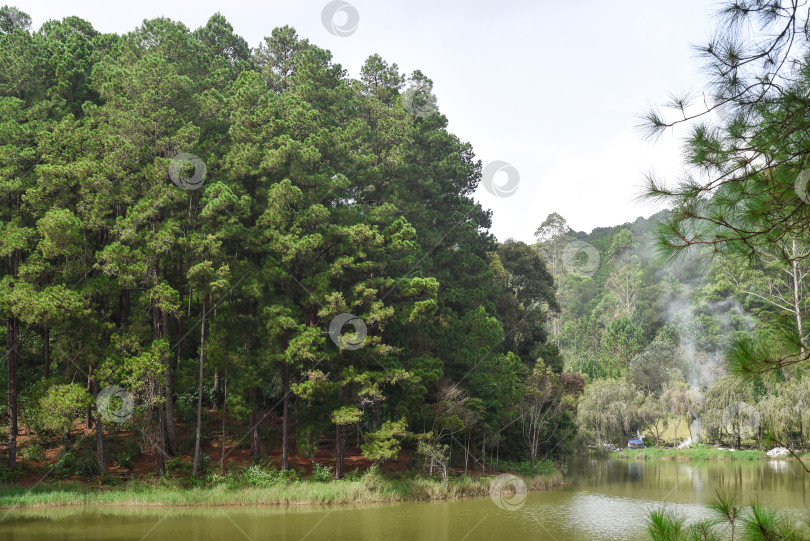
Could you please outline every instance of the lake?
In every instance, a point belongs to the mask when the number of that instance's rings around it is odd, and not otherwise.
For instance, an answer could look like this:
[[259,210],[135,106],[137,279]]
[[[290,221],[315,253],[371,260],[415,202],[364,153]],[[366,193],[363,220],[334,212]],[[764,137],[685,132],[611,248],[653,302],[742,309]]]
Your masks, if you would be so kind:
[[755,500],[801,515],[810,502],[810,478],[795,461],[727,462],[693,462],[602,460],[575,459],[569,463],[565,487],[521,497],[508,497],[499,505],[490,498],[448,502],[365,505],[277,507],[152,508],[76,507],[32,509],[3,512],[0,523],[0,539],[29,540],[195,540],[329,540],[333,539],[407,541],[426,539],[446,540],[507,539],[592,540],[645,539],[645,523],[648,511],[666,502],[679,512],[695,518],[706,516],[701,504],[718,486],[733,489],[745,495],[745,503]]

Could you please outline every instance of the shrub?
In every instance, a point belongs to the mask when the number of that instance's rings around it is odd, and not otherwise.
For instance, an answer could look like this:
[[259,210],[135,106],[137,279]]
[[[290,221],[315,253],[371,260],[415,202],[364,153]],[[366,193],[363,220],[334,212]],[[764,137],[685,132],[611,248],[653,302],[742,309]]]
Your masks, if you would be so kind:
[[72,474],[76,466],[77,462],[77,457],[71,452],[65,452],[60,458],[57,463],[55,468],[59,473],[68,474]]
[[31,443],[25,448],[21,450],[21,455],[25,458],[32,461],[41,462],[45,461],[45,449],[40,445],[35,443]]
[[183,461],[179,456],[174,458],[170,459],[166,462],[166,466],[168,471],[183,471],[185,465]]
[[359,481],[362,477],[362,475],[359,469],[360,468],[355,468],[355,469],[348,473],[344,474],[344,479],[348,481]]
[[334,471],[333,467],[329,466],[325,466],[320,464],[316,462],[313,462],[313,469],[311,477],[312,480],[322,482],[326,482],[334,480]]
[[77,461],[74,470],[74,474],[82,476],[93,476],[98,474],[98,464],[96,456],[84,456]]
[[313,425],[307,425],[300,427],[296,434],[296,446],[299,453],[300,454],[308,458],[314,457],[318,450],[320,441],[319,440],[319,436],[320,432],[319,428]]
[[211,457],[207,454],[201,452],[198,459],[198,467],[199,471],[203,473],[208,471],[210,467],[211,463]]
[[236,484],[240,485],[260,487],[268,487],[278,480],[278,473],[273,467],[266,469],[258,465],[252,465],[239,472],[235,477]]
[[134,456],[130,451],[124,450],[115,455],[113,463],[123,468],[129,469],[132,467],[132,463]]

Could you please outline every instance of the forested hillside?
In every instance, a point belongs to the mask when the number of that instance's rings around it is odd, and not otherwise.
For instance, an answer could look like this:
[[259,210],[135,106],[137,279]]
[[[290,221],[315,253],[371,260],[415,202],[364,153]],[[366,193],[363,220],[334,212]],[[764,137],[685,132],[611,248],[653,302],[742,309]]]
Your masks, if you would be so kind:
[[[254,460],[266,459],[285,471],[293,458],[311,463],[319,448],[329,448],[328,466],[340,479],[348,446],[373,463],[397,460],[403,445],[433,473],[454,467],[483,469],[490,457],[532,461],[565,453],[574,431],[572,395],[582,389],[577,376],[562,377],[562,360],[544,325],[559,308],[551,276],[538,252],[520,242],[497,244],[489,232],[490,214],[471,198],[482,172],[471,147],[447,131],[447,119],[437,110],[430,79],[418,71],[406,76],[396,65],[371,54],[355,80],[325,51],[281,25],[253,50],[218,13],[197,30],[167,19],[148,20],[126,35],[101,34],[87,21],[72,16],[31,30],[29,16],[13,8],[0,9],[0,303],[7,346],[3,386],[8,389],[6,474],[12,475],[21,459],[28,468],[55,466],[66,475],[93,475],[149,457],[158,475],[167,472],[167,460],[198,475],[213,458],[226,468],[234,450],[248,448]],[[572,310],[565,309],[563,323],[570,326]]]
[[[754,261],[745,254],[735,257],[692,250],[672,256],[657,249],[659,231],[671,216],[671,211],[663,211],[653,216],[620,226],[594,229],[590,234],[572,231],[561,216],[552,213],[537,230],[538,248],[556,279],[561,313],[551,321],[554,339],[562,349],[566,371],[586,374],[590,382],[577,410],[584,443],[598,441],[620,445],[639,431],[648,434],[654,441],[669,428],[669,445],[688,437],[736,446],[744,444],[766,445],[765,434],[803,447],[809,437],[806,421],[810,392],[798,369],[791,368],[755,375],[744,382],[733,377],[734,365],[728,365],[736,347],[747,344],[752,336],[778,336],[803,333],[803,319],[806,308],[806,264],[787,264],[775,254]],[[784,249],[795,251],[806,249],[794,243]]]

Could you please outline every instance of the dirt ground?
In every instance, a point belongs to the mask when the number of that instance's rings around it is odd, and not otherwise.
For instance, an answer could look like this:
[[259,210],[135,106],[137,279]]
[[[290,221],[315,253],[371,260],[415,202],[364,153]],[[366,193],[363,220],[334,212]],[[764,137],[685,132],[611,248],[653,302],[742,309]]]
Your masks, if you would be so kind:
[[[21,457],[21,451],[30,444],[31,434],[21,425],[18,438],[18,461],[25,475],[17,482],[23,486],[32,486],[51,476],[52,465],[56,463],[63,448],[61,444],[45,450],[46,460],[40,463]],[[312,458],[297,454],[294,436],[290,435],[290,452],[289,463],[291,468],[297,470],[303,469],[307,476],[312,473],[314,463],[334,468],[334,435],[322,434],[317,452]],[[227,426],[225,457],[226,470],[253,463],[247,444],[247,426]],[[155,476],[155,453],[141,453],[133,459],[131,468],[124,469],[113,464],[110,451],[106,458],[108,472],[131,478],[149,478]],[[221,430],[222,422],[221,411],[208,411],[207,420],[209,433],[217,435],[211,440],[203,442],[201,451],[210,457],[212,471],[218,471],[222,453]],[[363,456],[356,440],[347,442],[344,462],[344,472],[350,472],[357,468],[364,472],[372,463]],[[88,429],[84,424],[76,424],[71,432],[71,443],[74,447],[80,441],[95,449],[95,428]],[[410,451],[403,450],[397,460],[385,462],[385,472],[406,471],[411,457]],[[272,448],[262,447],[263,461],[280,469],[281,461],[280,444]],[[262,423],[264,433],[275,429],[280,432],[281,418],[269,416]],[[193,435],[196,427],[177,423],[178,440],[183,441]],[[70,475],[66,479],[88,485],[97,485],[99,481]],[[178,456],[185,463],[191,464],[193,457],[191,453],[182,453]],[[115,431],[119,436],[130,439],[139,437],[127,431]]]

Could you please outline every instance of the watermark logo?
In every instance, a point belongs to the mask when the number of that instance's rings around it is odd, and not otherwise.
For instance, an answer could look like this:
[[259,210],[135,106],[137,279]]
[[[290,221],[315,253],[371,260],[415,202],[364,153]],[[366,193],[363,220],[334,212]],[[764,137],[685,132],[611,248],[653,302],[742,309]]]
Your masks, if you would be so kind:
[[808,192],[808,183],[810,183],[810,169],[805,169],[797,176],[794,182],[794,190],[798,197],[804,202],[810,204],[810,195]]
[[98,411],[105,421],[121,424],[126,423],[130,418],[134,409],[134,400],[131,394],[123,388],[116,386],[107,386],[99,392],[96,401]]
[[527,486],[523,479],[517,476],[510,474],[499,474],[490,484],[489,491],[491,499],[499,508],[509,511],[514,511],[519,509],[524,505],[528,492]]
[[590,244],[581,240],[577,240],[570,243],[565,249],[563,255],[563,264],[565,269],[570,273],[576,274],[585,277],[591,277],[595,275],[600,265],[600,256],[598,250]]
[[411,114],[417,117],[424,118],[431,116],[437,112],[436,98],[432,93],[430,86],[423,84],[418,84],[404,91],[402,97],[402,101],[404,109]]
[[330,33],[339,37],[346,37],[350,36],[356,31],[359,24],[359,13],[355,7],[351,4],[342,0],[334,0],[325,5],[322,11],[321,18],[323,26]]
[[[364,321],[355,315],[346,313],[342,313],[331,320],[329,327],[329,334],[331,339],[339,348],[349,350],[356,350],[362,347],[365,341],[367,334],[367,327]],[[347,324],[350,324],[354,329],[354,334],[342,334],[342,329]]]
[[[207,173],[207,169],[205,164],[202,159],[193,154],[187,153],[178,153],[171,161],[168,168],[168,174],[173,183],[179,187],[191,191],[199,189],[204,183]],[[193,174],[189,177],[183,177],[184,171],[183,170],[187,163],[193,167]]]
[[[486,190],[497,197],[511,197],[517,190],[520,180],[520,176],[516,168],[507,162],[499,161],[493,161],[483,168],[482,183]],[[496,177],[500,174],[506,174],[506,182],[496,183]]]

